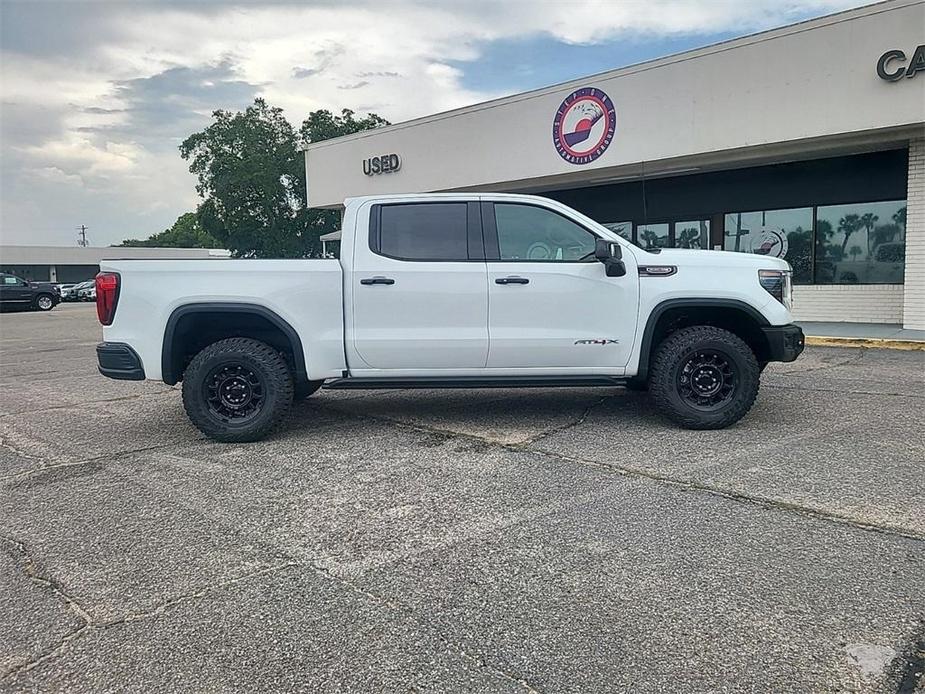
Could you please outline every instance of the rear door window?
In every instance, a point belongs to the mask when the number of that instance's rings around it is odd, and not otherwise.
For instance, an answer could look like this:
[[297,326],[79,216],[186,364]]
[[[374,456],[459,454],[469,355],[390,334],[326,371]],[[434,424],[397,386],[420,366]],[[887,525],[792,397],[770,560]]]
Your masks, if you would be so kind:
[[371,249],[376,253],[398,259],[416,261],[465,261],[470,259],[468,244],[467,204],[463,202],[427,203],[382,205],[373,211],[374,222],[370,240]]

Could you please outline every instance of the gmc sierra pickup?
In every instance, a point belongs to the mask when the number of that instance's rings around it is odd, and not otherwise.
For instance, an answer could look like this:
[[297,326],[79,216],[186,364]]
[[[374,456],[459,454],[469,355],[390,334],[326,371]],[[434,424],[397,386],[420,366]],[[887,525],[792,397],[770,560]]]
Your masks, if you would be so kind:
[[97,347],[100,373],[111,378],[182,383],[182,399],[189,418],[205,435],[221,441],[251,441],[265,436],[283,419],[293,400],[326,389],[555,386],[622,386],[647,391],[661,411],[684,428],[713,429],[730,425],[748,413],[758,393],[760,372],[768,362],[796,360],[804,345],[801,329],[791,323],[791,269],[785,261],[761,255],[691,250],[647,251],[636,247],[589,218],[557,202],[534,196],[497,194],[422,194],[355,198],[345,201],[340,260],[104,260],[96,280],[98,313],[105,341]]

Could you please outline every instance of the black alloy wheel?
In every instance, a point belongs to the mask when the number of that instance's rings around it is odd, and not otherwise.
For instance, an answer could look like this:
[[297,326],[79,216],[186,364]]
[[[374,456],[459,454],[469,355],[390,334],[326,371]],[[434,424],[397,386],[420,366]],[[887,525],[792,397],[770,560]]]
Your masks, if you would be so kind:
[[734,366],[723,353],[715,350],[698,350],[683,362],[678,371],[677,386],[679,394],[689,404],[697,409],[712,410],[720,408],[730,401],[734,394],[737,380]]
[[212,369],[203,382],[204,395],[211,413],[220,418],[237,422],[245,422],[258,414],[265,401],[265,386],[257,373],[240,362],[227,362]]

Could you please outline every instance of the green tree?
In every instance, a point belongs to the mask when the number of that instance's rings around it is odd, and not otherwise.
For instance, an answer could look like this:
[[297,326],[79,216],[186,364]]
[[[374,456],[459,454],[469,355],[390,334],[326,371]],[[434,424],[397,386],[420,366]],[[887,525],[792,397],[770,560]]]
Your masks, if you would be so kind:
[[869,255],[871,253],[873,236],[872,231],[876,223],[879,219],[878,215],[871,213],[866,213],[859,218],[859,229],[862,225],[866,230],[868,253]]
[[686,248],[688,249],[700,247],[700,240],[701,234],[700,229],[692,227],[682,229],[677,235],[676,242],[677,248]]
[[864,252],[862,248],[857,245],[855,245],[850,248],[848,252],[854,262],[857,257]]
[[349,109],[343,109],[340,116],[336,116],[327,110],[318,110],[309,114],[308,118],[303,121],[300,130],[301,143],[305,145],[387,125],[389,125],[388,121],[375,114],[370,114],[366,117],[358,120],[354,118],[355,113]]
[[849,214],[839,220],[838,231],[844,234],[839,259],[844,258],[848,242],[852,234],[859,230],[861,223],[860,217],[856,214]]
[[163,247],[186,248],[221,248],[219,241],[203,229],[196,213],[189,212],[180,215],[173,225],[162,232],[152,235],[146,239],[126,239],[119,245],[123,247]]
[[197,190],[204,199],[196,213],[202,228],[238,257],[289,258],[318,256],[321,250],[319,235],[335,230],[339,223],[339,212],[311,209],[306,204],[304,157],[299,149],[303,144],[386,124],[384,120],[374,114],[357,121],[349,110],[336,117],[325,111],[312,112],[297,133],[279,108],[269,106],[262,98],[242,112],[214,111],[212,123],[202,131],[189,136],[180,146],[181,157],[190,162],[190,171],[198,177]]
[[904,206],[898,210],[892,216],[893,222],[904,229],[906,225],[907,213],[907,208],[908,207]]

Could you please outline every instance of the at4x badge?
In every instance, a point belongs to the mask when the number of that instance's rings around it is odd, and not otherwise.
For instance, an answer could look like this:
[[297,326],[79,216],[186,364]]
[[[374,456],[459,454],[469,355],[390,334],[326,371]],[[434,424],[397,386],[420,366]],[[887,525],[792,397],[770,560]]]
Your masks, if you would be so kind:
[[600,345],[619,344],[619,341],[615,339],[609,339],[604,338],[600,339],[586,339],[576,340],[574,344],[577,345]]

